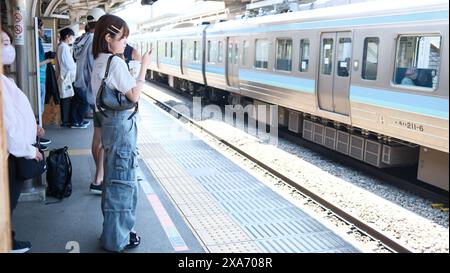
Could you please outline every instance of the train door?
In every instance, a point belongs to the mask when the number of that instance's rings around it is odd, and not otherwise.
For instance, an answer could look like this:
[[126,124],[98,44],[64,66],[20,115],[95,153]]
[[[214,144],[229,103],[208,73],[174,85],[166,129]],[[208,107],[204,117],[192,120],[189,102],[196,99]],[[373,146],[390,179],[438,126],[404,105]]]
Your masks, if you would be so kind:
[[226,64],[227,64],[226,68],[227,76],[227,82],[228,86],[235,88],[239,88],[239,40],[236,38],[232,37],[228,37],[227,40],[227,55],[226,53],[227,59]]
[[350,104],[349,101],[349,94],[351,66],[352,44],[351,32],[338,32],[334,33],[323,33],[321,37],[320,60],[318,88],[318,96],[319,106],[321,109],[345,115],[349,115]]

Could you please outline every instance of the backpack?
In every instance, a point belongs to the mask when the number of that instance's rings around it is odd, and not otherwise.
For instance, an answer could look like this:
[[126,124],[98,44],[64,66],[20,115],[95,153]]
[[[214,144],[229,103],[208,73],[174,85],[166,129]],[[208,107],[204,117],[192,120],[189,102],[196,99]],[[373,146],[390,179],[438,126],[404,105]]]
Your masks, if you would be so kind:
[[72,166],[70,158],[68,154],[68,147],[66,146],[63,148],[57,149],[50,151],[49,155],[46,160],[47,164],[47,172],[46,176],[47,184],[47,195],[55,197],[59,199],[70,196],[72,192],[72,185],[71,181],[72,175]]

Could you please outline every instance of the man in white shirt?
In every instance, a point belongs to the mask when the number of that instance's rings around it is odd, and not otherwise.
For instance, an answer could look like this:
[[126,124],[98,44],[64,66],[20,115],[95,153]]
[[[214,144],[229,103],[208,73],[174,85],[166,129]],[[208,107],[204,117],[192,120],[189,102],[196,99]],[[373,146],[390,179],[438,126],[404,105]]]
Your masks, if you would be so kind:
[[[61,116],[62,126],[68,126],[72,125],[70,115],[71,117],[71,100],[74,95],[73,83],[75,80],[77,67],[75,62],[72,56],[71,49],[69,44],[73,44],[75,34],[73,30],[69,28],[65,28],[60,31],[60,43],[57,50],[57,58],[60,70],[60,75],[58,78],[58,83],[61,101],[60,103],[61,111]],[[75,116],[77,109],[73,109]],[[69,84],[71,86],[66,86]]]

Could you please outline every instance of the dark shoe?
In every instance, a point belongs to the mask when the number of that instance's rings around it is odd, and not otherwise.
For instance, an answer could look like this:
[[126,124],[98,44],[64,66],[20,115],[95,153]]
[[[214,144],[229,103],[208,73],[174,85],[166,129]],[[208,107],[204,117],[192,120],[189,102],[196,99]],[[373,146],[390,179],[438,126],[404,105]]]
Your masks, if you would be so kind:
[[72,123],[71,128],[79,129],[83,129],[87,128],[87,125],[79,124],[73,124]]
[[130,232],[130,235],[129,244],[125,246],[125,249],[131,249],[136,247],[140,244],[141,238],[136,233]]
[[96,194],[100,194],[101,196],[102,192],[102,184],[98,185],[95,185],[91,183],[90,186],[90,192]]
[[11,253],[25,253],[29,251],[30,251],[32,246],[30,242],[26,241],[19,241],[14,239],[13,242],[13,247],[11,251]]
[[49,145],[52,141],[48,139],[42,138],[40,138],[40,144],[47,145]]
[[70,128],[71,127],[71,123],[61,123],[61,127],[69,127]]
[[89,126],[90,125],[90,121],[83,121],[82,124],[83,125]]

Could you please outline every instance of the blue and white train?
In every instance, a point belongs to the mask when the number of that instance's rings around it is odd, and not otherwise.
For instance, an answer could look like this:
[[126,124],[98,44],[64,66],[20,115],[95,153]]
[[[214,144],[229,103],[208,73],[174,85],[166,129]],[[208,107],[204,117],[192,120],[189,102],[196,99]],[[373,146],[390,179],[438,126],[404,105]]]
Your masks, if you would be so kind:
[[449,41],[449,5],[446,0],[414,1],[395,1],[377,1],[223,22],[214,24],[168,30],[130,36],[130,42],[142,51],[153,49],[150,73],[152,78],[166,79],[170,84],[192,92],[202,91],[213,100],[219,94],[227,94],[231,102],[238,103],[241,98],[250,98],[259,104],[279,105],[279,120],[281,125],[301,134],[304,138],[378,167],[392,167],[406,165],[417,165],[417,179],[449,191],[449,83],[448,79]]

